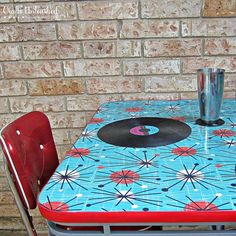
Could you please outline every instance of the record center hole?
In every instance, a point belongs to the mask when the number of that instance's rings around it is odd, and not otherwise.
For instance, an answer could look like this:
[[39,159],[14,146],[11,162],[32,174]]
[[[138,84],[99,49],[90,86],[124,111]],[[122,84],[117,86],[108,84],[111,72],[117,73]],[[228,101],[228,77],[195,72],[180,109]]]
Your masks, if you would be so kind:
[[130,129],[130,133],[134,135],[142,136],[146,136],[155,134],[159,132],[159,129],[157,127],[153,126],[144,125],[142,126],[136,126]]

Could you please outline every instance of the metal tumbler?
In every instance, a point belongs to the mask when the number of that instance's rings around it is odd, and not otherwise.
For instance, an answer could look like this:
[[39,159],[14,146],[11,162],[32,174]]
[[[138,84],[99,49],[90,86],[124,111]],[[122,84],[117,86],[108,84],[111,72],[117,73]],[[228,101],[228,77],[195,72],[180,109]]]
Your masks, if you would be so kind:
[[196,122],[205,125],[220,125],[224,123],[224,121],[220,119],[220,114],[221,106],[223,98],[224,82],[224,69],[216,68],[202,68],[197,71],[198,96],[199,101],[200,113],[200,119]]

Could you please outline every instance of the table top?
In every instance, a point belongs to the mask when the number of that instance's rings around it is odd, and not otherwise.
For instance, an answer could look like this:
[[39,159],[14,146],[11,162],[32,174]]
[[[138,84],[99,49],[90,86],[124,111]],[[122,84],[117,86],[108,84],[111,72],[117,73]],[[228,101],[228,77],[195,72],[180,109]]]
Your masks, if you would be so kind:
[[[41,213],[46,219],[59,222],[128,222],[163,221],[167,222],[178,221],[215,221],[236,222],[236,101],[232,99],[225,99],[222,106],[221,118],[226,122],[222,125],[209,127],[197,125],[195,121],[199,115],[198,100],[180,100],[172,101],[150,100],[123,101],[111,102],[101,105],[94,116],[86,126],[80,138],[76,141],[47,184],[39,195],[38,204]],[[170,217],[174,211],[176,218]]]

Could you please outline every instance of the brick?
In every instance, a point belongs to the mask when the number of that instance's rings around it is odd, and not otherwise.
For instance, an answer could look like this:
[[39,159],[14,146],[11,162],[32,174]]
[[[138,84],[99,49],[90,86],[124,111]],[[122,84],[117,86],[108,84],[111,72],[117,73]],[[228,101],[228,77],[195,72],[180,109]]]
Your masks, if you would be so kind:
[[204,58],[198,57],[187,57],[189,58],[184,58],[182,59],[183,67],[183,73],[196,73],[197,69],[199,69],[203,67],[216,67],[225,69],[226,72],[236,72],[236,57],[202,57]]
[[[195,92],[186,92],[188,93],[184,92],[186,93],[180,93],[180,98],[183,99],[198,99],[198,94]],[[200,114],[195,114],[198,116],[199,115],[200,117]]]
[[224,94],[224,98],[231,98],[235,99],[236,93],[235,91],[225,91]]
[[34,209],[30,211],[33,217],[40,218],[42,218],[42,216],[38,208]]
[[188,56],[201,55],[201,40],[199,39],[187,39],[183,40],[177,39],[158,39],[156,40],[145,40],[144,43],[144,56],[147,57],[171,56]]
[[81,54],[80,43],[70,42],[49,42],[51,43],[31,44],[25,45],[22,47],[23,49],[24,58],[27,60],[44,59],[66,59],[81,58]]
[[[4,127],[5,126],[14,120],[18,117],[16,114],[0,114],[0,128]],[[1,187],[1,183],[0,185]]]
[[4,63],[5,75],[6,78],[31,78],[50,77],[58,77],[62,76],[61,67],[59,60],[54,62],[14,62]]
[[141,56],[141,42],[136,40],[121,40],[119,41],[92,41],[88,41],[83,43],[84,53],[84,57],[87,58],[95,58],[116,57],[137,57]]
[[117,57],[140,57],[141,55],[141,42],[137,40],[119,40],[121,41],[117,41]]
[[70,140],[69,133],[67,130],[63,129],[55,129],[51,132],[53,133],[54,140],[57,145],[68,144],[70,144]]
[[11,111],[14,113],[21,112],[29,112],[33,110],[36,110],[44,112],[52,112],[65,111],[65,108],[64,97],[18,97],[16,98],[9,98]]
[[15,204],[14,198],[11,192],[0,192],[0,204]]
[[201,0],[197,0],[193,2],[192,1],[184,0],[173,1],[169,0],[168,1],[152,0],[142,0],[141,3],[141,14],[142,18],[171,18],[192,17],[200,17],[201,9]]
[[8,184],[7,179],[5,177],[1,177],[0,180],[0,187],[1,191],[5,192],[3,191],[9,191],[10,189],[10,188]]
[[225,1],[223,0],[204,0],[203,12],[203,16],[208,17],[231,17],[236,16],[236,0]]
[[114,75],[119,75],[120,73],[120,61],[116,59],[101,59],[103,60],[95,59],[91,59],[89,60],[85,60],[65,61],[64,64],[64,70],[65,76],[95,76]]
[[78,3],[78,8],[79,18],[80,20],[109,19],[121,19],[138,18],[138,1],[132,1],[118,2],[101,1],[97,2],[84,2]]
[[160,37],[178,37],[179,31],[179,25],[177,20],[124,20],[121,28],[120,37],[123,38],[135,38]]
[[124,66],[124,74],[127,75],[143,75],[162,74],[176,74],[180,73],[180,61],[177,59],[167,59],[163,60],[157,59],[144,59],[140,60],[136,59],[138,60],[128,60],[123,62]]
[[0,50],[1,52],[0,57],[0,61],[17,60],[21,59],[21,57],[19,47],[18,45],[4,44],[0,44]]
[[0,97],[3,96],[9,96],[26,95],[27,93],[27,85],[25,81],[21,80],[0,80]]
[[[10,230],[14,229],[14,231],[16,230],[20,230],[22,233],[22,230],[25,230],[25,227],[23,223],[21,218],[20,217],[16,218],[18,217],[4,217],[4,214],[3,217],[0,218],[0,226],[1,230]],[[20,233],[17,235],[21,235]]]
[[145,78],[145,92],[167,92],[192,91],[197,91],[197,82],[196,76],[184,76],[178,75],[176,76],[165,76],[151,77]]
[[56,40],[56,32],[55,25],[53,24],[44,23],[42,24],[18,24],[0,25],[0,42],[12,42],[31,41],[41,41]]
[[12,205],[0,205],[0,210],[1,214],[5,217],[19,217],[20,215],[18,210],[15,204],[10,204]]
[[96,42],[92,41],[90,42],[84,42],[83,45],[84,57],[87,58],[100,58],[111,57],[115,57],[116,55],[116,42],[108,41],[102,41]]
[[[83,131],[83,128],[79,129],[71,129],[70,131],[71,143],[74,143],[80,136]],[[68,148],[67,152],[69,150]]]
[[48,113],[47,115],[50,121],[52,128],[74,128],[83,127],[86,125],[85,120],[85,116],[84,112],[67,112],[63,113],[61,112],[59,113]]
[[231,18],[227,19],[194,19],[182,20],[181,25],[182,23],[182,36],[185,37],[193,37],[210,36],[214,37],[221,36],[235,36],[236,28],[236,18]]
[[[8,113],[9,111],[8,103],[8,99],[6,98],[0,98],[0,113]],[[1,80],[0,83],[1,84]],[[0,86],[1,89],[1,85]]]
[[72,94],[84,93],[85,92],[85,88],[84,81],[80,79],[44,79],[40,80],[34,80],[28,81],[29,90],[29,94],[34,96],[37,95],[68,95]]
[[[48,232],[48,228],[47,223],[43,217],[42,218],[41,214],[38,214],[41,216],[34,217],[34,224],[36,229],[37,227],[37,231],[41,232],[45,232],[41,234],[43,235],[46,236]],[[38,210],[38,208],[35,209]]]
[[[17,204],[12,204],[14,205],[0,205],[0,210],[1,214],[5,217],[19,217],[20,215],[20,214],[16,205]],[[31,211],[30,212],[32,216],[38,216],[39,216],[39,215],[38,211],[33,211],[35,210]]]
[[58,155],[60,161],[62,161],[68,152],[71,148],[72,145],[71,144],[68,144],[64,145],[57,145],[56,149],[57,147],[57,151]]
[[3,77],[3,71],[1,63],[0,65],[0,79],[4,78]]
[[96,112],[97,111],[88,111],[90,112],[86,112],[86,120],[88,124],[92,118]]
[[[1,177],[5,176],[3,164],[3,159],[1,159],[0,162],[0,177]],[[4,155],[2,149],[0,149],[0,155],[3,156]]]
[[236,54],[236,38],[215,38],[211,39],[205,39],[205,43],[204,54],[207,55],[229,55]]
[[142,84],[142,80],[139,78],[91,78],[86,81],[87,86],[87,90],[89,94],[97,94],[116,93],[122,93],[137,92],[141,92]]
[[117,37],[117,23],[113,21],[105,21],[93,22],[88,21],[84,22],[73,22],[59,23],[58,26],[58,36],[60,40],[69,40],[88,39],[116,39]]
[[96,111],[100,105],[109,101],[128,100],[132,100],[136,99],[140,100],[147,99],[163,99],[174,100],[178,99],[178,94],[176,93],[145,93],[122,93],[118,94],[114,93],[113,94],[97,95],[99,94],[93,95],[81,95],[70,97],[67,98],[67,106],[68,110],[77,111],[93,111],[91,112],[85,112],[89,114],[87,120],[89,121]]
[[68,111],[77,111],[92,110],[96,110],[98,107],[100,103],[100,101],[98,96],[88,95],[79,95],[77,96],[73,96],[67,97],[67,107]]
[[236,81],[235,77],[236,79],[236,74],[225,74],[224,85],[224,91],[233,91],[235,90],[236,92]]
[[[150,94],[144,93],[136,93],[132,94],[120,94],[119,97],[113,99],[112,97],[111,101],[120,100],[157,100],[177,100],[179,97],[178,93],[148,93]],[[108,100],[110,100],[109,98]]]
[[[137,96],[141,94],[142,93],[136,93],[132,94],[134,93],[114,93],[110,94],[104,94],[98,95],[99,103],[99,107],[101,103],[102,104],[112,101],[119,101],[126,100],[126,96],[127,96],[127,100],[131,100],[129,99],[130,97],[128,96],[134,96],[134,94],[138,94],[137,95]],[[97,109],[98,108],[94,109],[97,110]]]
[[76,12],[76,4],[74,3],[55,3],[52,2],[48,3],[40,3],[28,4],[16,5],[17,18],[19,22],[28,22],[47,21],[57,21],[72,20],[76,20],[77,17]]
[[5,23],[16,22],[16,17],[15,13],[14,6],[13,4],[0,4],[0,23]]

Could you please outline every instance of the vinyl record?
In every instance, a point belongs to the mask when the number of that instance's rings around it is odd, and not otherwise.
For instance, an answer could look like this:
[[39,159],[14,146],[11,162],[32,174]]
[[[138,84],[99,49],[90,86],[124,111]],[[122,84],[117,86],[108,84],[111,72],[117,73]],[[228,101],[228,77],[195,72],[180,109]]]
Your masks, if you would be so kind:
[[129,147],[142,147],[144,148],[149,147],[153,147],[162,146],[174,143],[184,139],[188,137],[191,133],[191,128],[186,124],[177,120],[165,118],[145,117],[139,118],[134,118],[117,121],[104,126],[98,132],[98,136],[101,140],[105,142],[116,146]]

